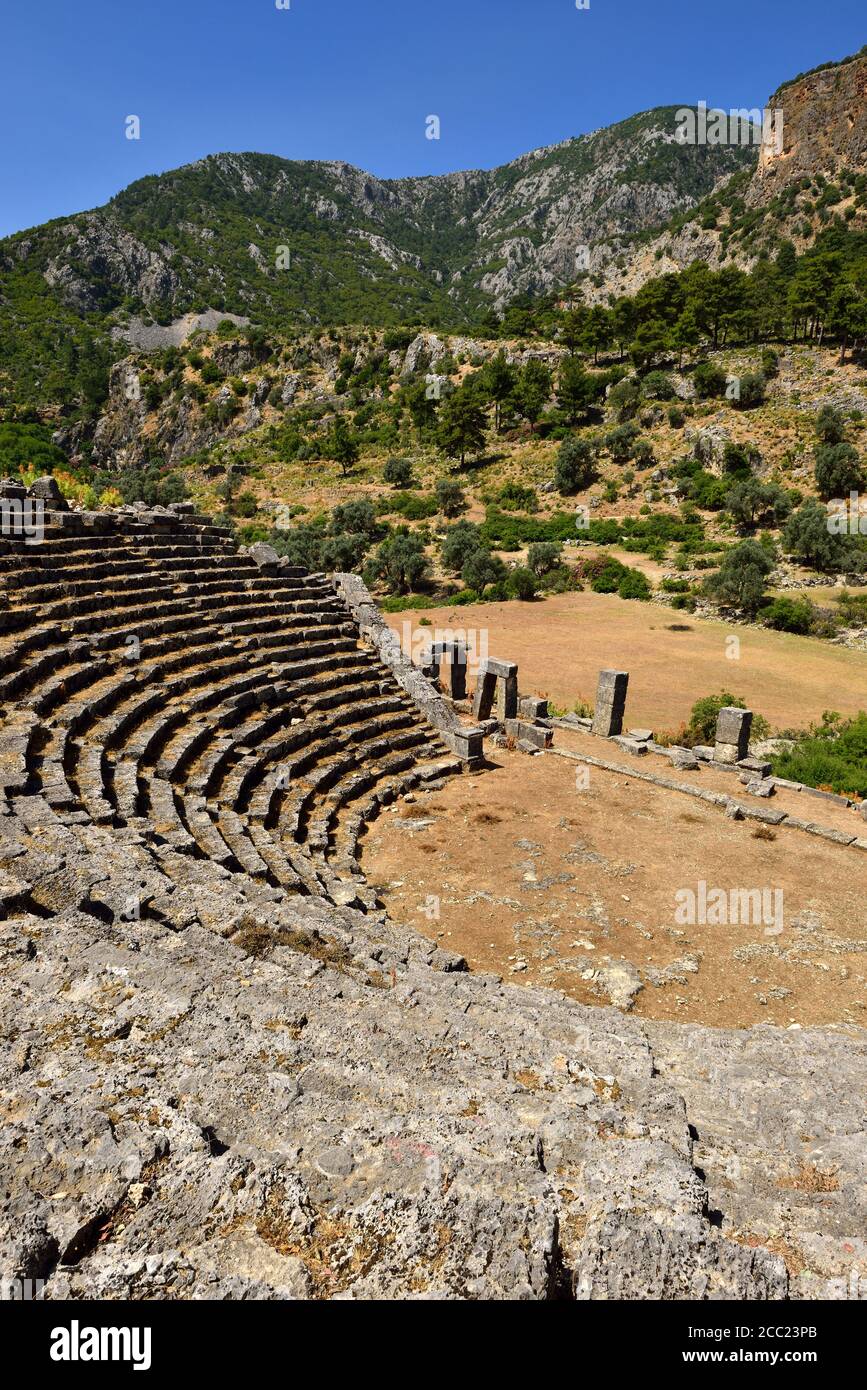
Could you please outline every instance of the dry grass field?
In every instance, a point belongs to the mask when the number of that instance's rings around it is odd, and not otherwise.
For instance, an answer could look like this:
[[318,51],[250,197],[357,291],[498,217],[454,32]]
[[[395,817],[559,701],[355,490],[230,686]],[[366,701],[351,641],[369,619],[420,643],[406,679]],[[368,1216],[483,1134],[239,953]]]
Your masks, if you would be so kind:
[[[767,718],[774,729],[804,728],[829,708],[850,716],[867,707],[867,655],[811,638],[699,618],[663,607],[585,591],[551,597],[532,604],[509,602],[389,614],[388,622],[399,635],[405,622],[416,628],[424,617],[436,628],[465,628],[487,633],[489,655],[518,661],[521,692],[547,695],[557,705],[571,707],[578,698],[593,702],[598,670],[608,667],[630,671],[627,726],[672,730],[688,717],[692,705],[699,697],[726,689]],[[739,657],[731,658],[729,638],[739,639]]]

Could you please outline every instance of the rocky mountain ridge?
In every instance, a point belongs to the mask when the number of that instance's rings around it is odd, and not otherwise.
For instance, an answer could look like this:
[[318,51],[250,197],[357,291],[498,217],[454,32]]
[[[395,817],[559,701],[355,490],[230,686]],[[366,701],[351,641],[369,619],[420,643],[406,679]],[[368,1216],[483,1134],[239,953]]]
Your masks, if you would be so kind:
[[180,169],[137,181],[101,208],[16,235],[0,243],[0,277],[25,268],[39,274],[54,298],[78,315],[111,315],[115,321],[143,309],[160,322],[213,309],[264,320],[291,315],[299,319],[393,321],[414,317],[457,327],[490,305],[500,307],[518,294],[539,294],[574,280],[587,266],[587,254],[599,240],[644,235],[664,225],[674,211],[688,210],[730,173],[755,162],[754,148],[682,146],[675,139],[675,107],[647,112],[602,130],[529,153],[498,169],[386,181],[344,163],[293,162],[261,154],[217,154]]
[[756,166],[748,177],[739,172],[697,205],[686,218],[674,218],[672,224],[637,248],[621,265],[607,248],[600,248],[600,283],[588,286],[588,300],[605,303],[611,294],[633,294],[651,277],[681,270],[698,258],[716,269],[728,261],[747,271],[782,239],[790,240],[799,253],[809,247],[833,214],[860,227],[867,226],[864,197],[867,182],[867,48],[838,63],[825,65],[782,84],[769,98],[766,110],[774,115],[776,137],[760,144]]
[[588,134],[528,153],[498,168],[386,181],[343,162],[292,162],[272,155],[225,153],[132,184],[102,208],[63,218],[0,241],[0,406],[61,407],[90,414],[105,401],[109,369],[127,347],[147,351],[184,341],[196,327],[213,328],[222,318],[259,325],[271,334],[321,325],[414,325],[439,331],[474,331],[514,302],[561,293],[603,305],[697,259],[749,268],[788,238],[802,252],[834,218],[858,229],[866,220],[867,54],[863,53],[787,82],[769,101],[785,118],[782,146],[761,151],[757,143],[683,144],[677,138],[679,107],[660,107]]

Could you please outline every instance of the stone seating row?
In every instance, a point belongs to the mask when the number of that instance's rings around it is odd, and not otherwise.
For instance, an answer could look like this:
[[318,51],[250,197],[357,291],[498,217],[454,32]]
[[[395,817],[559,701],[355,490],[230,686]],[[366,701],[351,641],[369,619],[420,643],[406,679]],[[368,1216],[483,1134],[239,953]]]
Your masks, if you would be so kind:
[[359,645],[357,627],[333,583],[288,566],[274,574],[232,549],[223,534],[188,526],[161,534],[146,526],[127,528],[122,538],[98,531],[68,534],[65,526],[49,529],[43,546],[0,547],[8,604],[0,642],[0,789],[2,810],[33,798],[75,832],[133,835],[182,875],[183,860],[211,861],[214,871],[257,881],[260,890],[312,893],[374,906],[354,857],[365,822],[409,787],[458,770],[460,765],[384,665]]

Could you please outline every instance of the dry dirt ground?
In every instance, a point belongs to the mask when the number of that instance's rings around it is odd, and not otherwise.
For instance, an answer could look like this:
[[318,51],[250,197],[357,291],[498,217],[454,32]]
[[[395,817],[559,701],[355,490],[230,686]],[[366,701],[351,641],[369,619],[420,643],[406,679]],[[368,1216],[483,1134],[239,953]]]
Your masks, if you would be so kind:
[[[867,656],[820,640],[697,618],[662,606],[585,592],[550,597],[531,605],[513,602],[388,614],[388,622],[399,635],[405,623],[420,636],[420,619],[426,618],[438,629],[468,629],[487,637],[489,655],[518,662],[521,692],[547,695],[557,705],[569,708],[580,698],[593,703],[599,669],[611,667],[630,671],[627,725],[653,728],[657,733],[677,729],[699,697],[726,689],[768,719],[775,729],[804,728],[829,708],[850,716],[867,707]],[[738,638],[739,656],[730,657],[730,638]]]
[[[796,830],[727,819],[723,809],[636,780],[626,765],[621,775],[591,767],[586,787],[575,774],[580,764],[549,752],[535,757],[491,748],[487,771],[453,779],[441,789],[389,809],[364,838],[362,868],[393,916],[465,956],[471,969],[562,989],[584,1003],[607,1003],[612,968],[615,987],[640,977],[641,988],[630,1004],[636,1015],[737,1028],[759,1023],[867,1025],[867,852],[841,847]],[[727,924],[678,921],[678,889],[697,889],[701,879],[712,889],[769,889],[766,916]],[[834,828],[860,828],[856,813],[781,793],[771,805]],[[735,775],[721,772],[671,773],[666,760],[651,754],[636,767],[747,798]],[[625,763],[628,757],[599,739],[556,731],[555,745]]]

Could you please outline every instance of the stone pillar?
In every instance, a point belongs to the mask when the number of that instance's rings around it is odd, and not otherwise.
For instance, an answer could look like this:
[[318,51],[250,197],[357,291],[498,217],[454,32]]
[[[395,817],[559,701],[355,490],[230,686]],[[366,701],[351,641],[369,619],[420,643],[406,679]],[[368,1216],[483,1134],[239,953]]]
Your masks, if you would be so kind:
[[453,700],[465,700],[466,694],[467,651],[465,644],[455,641],[451,646],[449,680],[449,691]]
[[629,676],[627,672],[607,669],[600,672],[597,689],[595,709],[592,725],[592,733],[604,737],[612,737],[620,734],[622,730]]
[[518,707],[518,683],[517,674],[498,678],[497,687],[497,717],[502,723],[507,719],[517,719]]
[[472,717],[482,720],[490,718],[495,690],[497,695],[497,716],[500,721],[517,717],[518,703],[518,668],[517,663],[488,658],[481,663],[477,680]]
[[752,711],[733,707],[723,707],[719,712],[717,720],[714,750],[714,760],[728,764],[735,764],[748,756],[752,717]]
[[496,688],[497,679],[495,675],[487,671],[484,664],[479,669],[475,690],[472,713],[475,720],[485,720],[490,717]]

